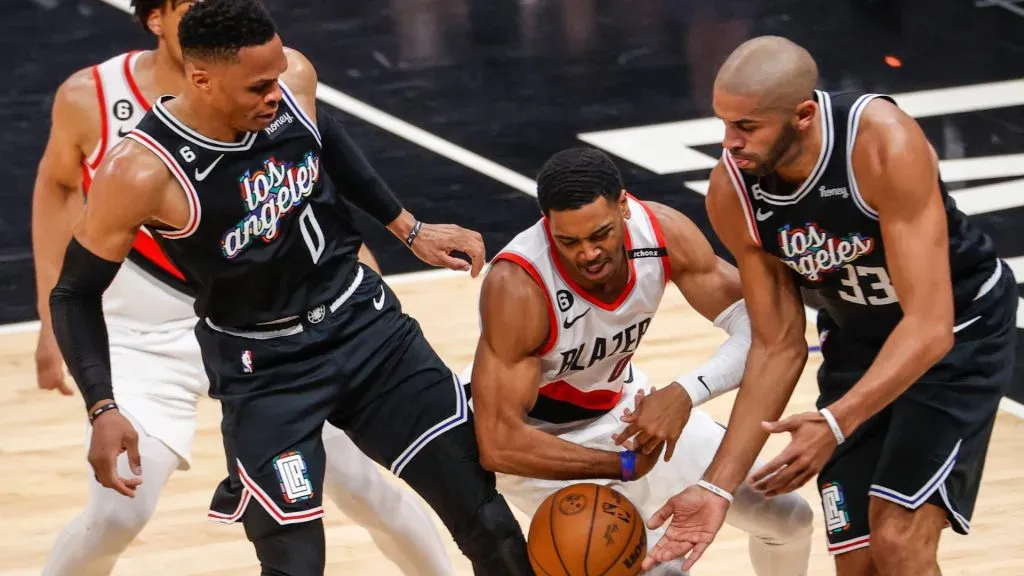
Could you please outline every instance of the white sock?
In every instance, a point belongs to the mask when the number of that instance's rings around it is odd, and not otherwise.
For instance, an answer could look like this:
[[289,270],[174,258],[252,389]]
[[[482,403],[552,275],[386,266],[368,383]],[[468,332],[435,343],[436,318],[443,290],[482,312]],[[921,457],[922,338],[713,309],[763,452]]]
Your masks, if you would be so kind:
[[326,495],[351,519],[368,530],[380,550],[407,575],[428,576],[451,576],[454,572],[432,518],[413,493],[387,481],[373,461],[359,450],[346,434],[329,424],[325,424],[323,440],[327,458],[324,490]]
[[[160,441],[147,435],[136,425],[142,462],[142,483],[136,490],[135,498],[129,498],[98,484],[90,466],[87,473],[89,499],[86,508],[63,528],[52,548],[41,576],[89,576],[110,574],[120,555],[144,527],[154,512],[161,490],[179,464],[179,457]],[[118,471],[123,478],[133,478],[127,462],[127,453],[122,453],[118,460]]]

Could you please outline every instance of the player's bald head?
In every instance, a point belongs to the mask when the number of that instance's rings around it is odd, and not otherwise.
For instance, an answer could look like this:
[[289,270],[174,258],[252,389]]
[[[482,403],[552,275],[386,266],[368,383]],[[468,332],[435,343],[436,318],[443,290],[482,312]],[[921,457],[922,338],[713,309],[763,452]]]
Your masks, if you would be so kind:
[[804,101],[811,99],[818,80],[817,64],[807,50],[787,39],[776,36],[762,36],[747,41],[736,48],[722,65],[715,80],[715,91],[723,91],[731,96],[751,98],[757,101],[759,107],[791,109]]

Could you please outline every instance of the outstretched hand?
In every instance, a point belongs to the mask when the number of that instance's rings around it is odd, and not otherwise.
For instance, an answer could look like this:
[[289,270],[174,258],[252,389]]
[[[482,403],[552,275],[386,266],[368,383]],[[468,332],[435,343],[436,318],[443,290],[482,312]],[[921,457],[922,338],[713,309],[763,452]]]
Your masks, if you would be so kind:
[[754,489],[765,493],[768,498],[797,490],[821,471],[836,447],[836,439],[824,417],[818,412],[807,412],[791,416],[781,421],[761,423],[764,429],[773,434],[787,432],[791,433],[791,442],[779,455],[755,472],[748,480]]
[[643,570],[649,570],[659,563],[672,561],[677,558],[687,557],[682,567],[683,571],[689,571],[712,542],[724,523],[730,503],[725,499],[694,484],[673,497],[648,520],[648,528],[652,530],[660,528],[667,520],[672,519],[664,534],[647,555],[642,564]]
[[[442,267],[460,271],[470,271],[472,277],[477,277],[486,261],[486,254],[483,239],[479,233],[451,224],[429,224],[423,223],[410,248],[415,255],[423,261],[433,266]],[[470,257],[470,263],[450,254],[456,251],[463,253]]]

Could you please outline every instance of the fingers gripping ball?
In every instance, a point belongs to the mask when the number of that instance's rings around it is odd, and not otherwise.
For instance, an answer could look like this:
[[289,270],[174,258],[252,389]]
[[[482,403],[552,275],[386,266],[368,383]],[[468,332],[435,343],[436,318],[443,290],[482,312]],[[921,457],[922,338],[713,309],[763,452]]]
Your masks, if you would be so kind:
[[635,576],[641,572],[641,564],[647,552],[647,536],[643,520],[634,505],[620,493],[608,487],[590,483],[581,483],[566,487],[548,496],[539,507],[531,522],[528,540],[529,559],[536,574],[543,576]]

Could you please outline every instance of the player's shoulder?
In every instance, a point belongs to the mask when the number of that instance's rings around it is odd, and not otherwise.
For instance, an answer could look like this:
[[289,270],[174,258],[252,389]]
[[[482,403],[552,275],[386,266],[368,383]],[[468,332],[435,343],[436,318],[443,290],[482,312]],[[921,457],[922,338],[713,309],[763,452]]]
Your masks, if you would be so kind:
[[99,118],[100,112],[100,89],[97,76],[92,65],[78,70],[67,77],[60,85],[55,94],[54,106],[72,110],[78,113]]
[[886,98],[874,98],[865,105],[856,127],[855,144],[851,152],[852,160],[857,168],[883,170],[905,159],[905,155],[920,153],[929,146],[923,132],[915,119]]
[[480,298],[480,310],[483,339],[491,343],[492,348],[517,357],[539,349],[549,335],[549,312],[551,308],[546,290],[541,284],[542,280],[525,267],[521,263],[503,258],[497,258],[490,266],[484,278]]
[[729,174],[729,167],[727,167],[724,159],[720,158],[712,170],[709,179],[705,202],[706,209],[710,217],[714,218],[717,213],[726,213],[738,207],[738,198],[736,194],[735,185]]
[[119,142],[107,152],[98,170],[107,177],[115,179],[120,185],[129,186],[134,190],[144,191],[161,189],[164,185],[173,180],[173,176],[167,166],[157,155],[154,151],[133,137],[134,132]]
[[294,92],[305,95],[315,96],[318,79],[315,68],[308,58],[298,50],[288,47],[283,47],[288,65],[282,79],[287,86]]
[[547,299],[546,290],[542,284],[543,280],[537,274],[531,263],[524,259],[511,257],[507,254],[498,256],[491,264],[484,277],[481,288],[481,310],[509,312],[515,315],[517,310],[521,313],[527,313],[538,305],[543,306]]

